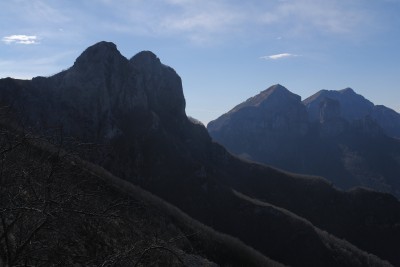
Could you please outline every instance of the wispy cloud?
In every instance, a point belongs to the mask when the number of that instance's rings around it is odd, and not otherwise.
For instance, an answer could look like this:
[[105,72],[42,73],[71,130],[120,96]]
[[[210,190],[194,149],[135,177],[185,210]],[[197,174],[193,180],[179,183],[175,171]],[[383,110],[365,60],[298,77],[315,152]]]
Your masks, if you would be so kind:
[[[224,0],[211,1],[189,0],[149,0],[145,2],[139,1],[124,1],[118,7],[112,2],[108,0],[101,0],[109,11],[113,13],[114,21],[113,25],[117,31],[122,31],[126,33],[130,31],[134,34],[162,37],[168,36],[179,37],[189,40],[194,43],[212,43],[217,42],[224,37],[231,37],[237,31],[243,27],[244,23],[247,19],[244,10],[239,8],[237,4]],[[110,24],[107,20],[106,24]]]
[[166,17],[162,21],[164,26],[168,26],[171,30],[186,31],[220,32],[239,23],[246,18],[241,14],[240,10],[235,10],[235,5],[230,5],[222,1],[213,1],[207,2],[195,0],[190,1],[180,0],[169,0],[170,5],[180,8],[180,12]]
[[261,21],[268,25],[281,25],[286,29],[290,29],[292,34],[303,34],[308,31],[320,32],[338,34],[352,34],[359,26],[367,24],[368,16],[362,9],[362,2],[357,0],[351,1],[331,0],[333,1],[317,0],[297,0],[295,1],[280,1],[270,9],[265,11],[261,17]]
[[296,57],[299,56],[294,54],[288,53],[279,53],[281,54],[277,54],[265,56],[260,57],[261,59],[270,60],[276,60],[286,58],[292,57]]
[[[45,39],[47,43],[51,42],[53,43],[58,42],[62,47],[64,43],[76,43],[83,39],[82,34],[84,31],[87,36],[86,25],[99,25],[95,22],[91,24],[88,20],[83,20],[84,16],[83,11],[78,1],[75,6],[69,1],[28,0],[11,0],[9,1],[0,1],[0,25],[4,25],[0,34],[0,43],[11,44],[37,44]],[[79,37],[74,39],[70,38],[70,31]],[[60,28],[66,31],[59,31]]]
[[368,18],[362,8],[362,0],[345,1],[339,0],[295,0],[263,1],[249,0],[244,5],[242,1],[234,0],[216,0],[212,1],[196,0],[159,0],[135,1],[121,0],[117,6],[111,0],[102,0],[103,6],[113,15],[103,21],[109,28],[111,23],[117,31],[130,32],[134,34],[146,34],[150,36],[179,36],[195,42],[208,42],[214,43],[220,40],[225,41],[240,36],[241,40],[253,38],[259,38],[253,36],[274,36],[278,33],[290,37],[301,37],[305,34],[318,36],[322,33],[352,36],[356,33],[361,32],[360,27],[367,27]]
[[[288,39],[292,37],[315,36],[320,37],[320,33],[339,34],[346,33],[348,37],[368,31],[360,29],[367,26],[361,3],[363,0],[344,1],[340,0],[280,0],[268,1],[250,0],[245,2],[237,0],[145,0],[119,0],[117,6],[113,0],[79,1],[73,5],[68,1],[28,0],[16,0],[14,1],[0,1],[0,12],[2,23],[7,23],[17,29],[24,29],[38,34],[43,37],[42,31],[50,32],[56,30],[55,36],[46,36],[46,40],[62,38],[67,41],[72,39],[65,35],[70,32],[81,36],[77,39],[82,40],[99,33],[103,35],[110,33],[161,38],[177,38],[189,41],[196,44],[210,44],[228,42],[236,39],[243,42],[264,38],[273,38],[281,35]],[[58,27],[65,29],[62,35],[57,31]],[[2,15],[1,10],[7,11]]]
[[[42,25],[48,23],[56,24],[69,23],[72,21],[70,11],[68,7],[67,1],[59,1],[37,0],[15,0],[13,1],[1,1],[0,7],[5,9],[9,13],[11,18],[16,21],[13,23],[28,23],[33,26],[38,25]],[[80,10],[75,10],[75,15],[78,11]]]
[[9,35],[11,36],[6,36],[2,38],[2,41],[7,44],[11,44],[13,43],[29,45],[32,44],[36,44],[38,43],[38,39],[37,36],[33,35]]

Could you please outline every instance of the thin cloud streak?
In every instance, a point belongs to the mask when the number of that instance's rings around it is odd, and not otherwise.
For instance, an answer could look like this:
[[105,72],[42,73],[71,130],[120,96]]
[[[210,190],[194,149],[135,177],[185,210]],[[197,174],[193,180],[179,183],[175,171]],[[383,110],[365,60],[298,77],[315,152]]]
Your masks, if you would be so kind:
[[294,54],[288,53],[279,53],[281,54],[277,54],[266,56],[259,57],[262,59],[269,60],[276,60],[286,58],[292,57],[296,57],[299,56]]
[[13,43],[29,45],[32,44],[36,44],[38,43],[37,38],[38,40],[37,36],[33,35],[9,35],[11,36],[6,36],[2,38],[2,41],[6,44],[13,44]]

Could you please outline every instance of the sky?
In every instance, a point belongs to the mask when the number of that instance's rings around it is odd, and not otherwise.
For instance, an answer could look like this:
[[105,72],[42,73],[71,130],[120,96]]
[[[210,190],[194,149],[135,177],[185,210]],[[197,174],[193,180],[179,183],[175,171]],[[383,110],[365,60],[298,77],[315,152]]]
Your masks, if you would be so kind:
[[322,89],[338,90],[350,87],[376,104],[384,104],[400,113],[400,0],[160,0],[7,0],[0,2],[0,78],[9,77],[27,79],[37,76],[50,76],[70,67],[78,56],[89,46],[103,40],[114,42],[122,54],[128,58],[143,50],[152,50],[163,63],[174,68],[181,77],[186,101],[186,113],[206,124],[247,99],[274,84],[281,84],[304,99]]

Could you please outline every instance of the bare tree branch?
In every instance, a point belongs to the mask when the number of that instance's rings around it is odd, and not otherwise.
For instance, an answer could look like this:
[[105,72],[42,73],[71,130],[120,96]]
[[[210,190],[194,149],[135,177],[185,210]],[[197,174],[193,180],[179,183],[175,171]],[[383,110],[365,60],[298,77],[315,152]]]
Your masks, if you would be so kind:
[[141,262],[145,255],[149,253],[153,250],[163,250],[167,251],[176,257],[180,263],[184,266],[186,266],[185,264],[178,254],[174,251],[173,250],[163,246],[152,246],[150,247],[149,247],[142,252],[139,258],[134,265],[134,267],[138,266],[140,262]]

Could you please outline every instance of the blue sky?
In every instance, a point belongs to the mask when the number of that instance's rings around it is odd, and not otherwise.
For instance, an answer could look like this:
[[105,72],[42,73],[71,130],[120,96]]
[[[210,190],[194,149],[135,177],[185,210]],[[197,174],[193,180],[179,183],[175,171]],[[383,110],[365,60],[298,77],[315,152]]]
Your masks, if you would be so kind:
[[141,50],[150,50],[157,54],[162,62],[174,68],[182,78],[187,105],[186,113],[206,123],[222,114],[241,102],[274,84],[280,83],[304,99],[320,89],[336,90],[350,87],[376,104],[383,104],[400,112],[400,0],[207,0],[8,0],[0,2],[0,77],[30,78],[38,75],[49,76],[71,66],[76,58],[86,47],[103,40],[114,42],[123,55],[129,58]]

